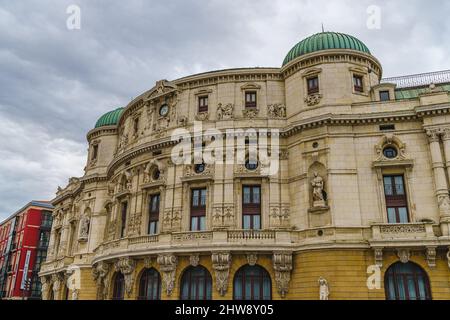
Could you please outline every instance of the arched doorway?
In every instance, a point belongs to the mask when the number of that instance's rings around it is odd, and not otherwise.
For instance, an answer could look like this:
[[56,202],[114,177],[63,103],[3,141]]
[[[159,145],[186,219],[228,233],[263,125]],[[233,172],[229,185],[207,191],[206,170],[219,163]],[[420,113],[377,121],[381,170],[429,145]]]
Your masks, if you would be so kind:
[[139,287],[139,295],[138,300],[161,300],[161,280],[159,272],[153,268],[150,269],[145,269],[142,274],[140,278]]
[[112,299],[115,300],[124,300],[124,277],[122,273],[118,272],[117,272],[114,277],[113,288],[113,294]]
[[269,273],[262,267],[257,265],[253,266],[247,265],[240,268],[236,273],[234,277],[233,295],[233,299],[238,300],[271,300],[272,296],[271,289],[271,281]]
[[202,266],[198,266],[196,267],[188,267],[184,272],[181,281],[181,293],[180,300],[212,300],[212,279],[210,274],[208,270]]
[[432,300],[429,280],[427,274],[422,268],[415,264],[410,262],[405,264],[400,262],[394,264],[386,271],[385,278],[385,284],[386,300]]

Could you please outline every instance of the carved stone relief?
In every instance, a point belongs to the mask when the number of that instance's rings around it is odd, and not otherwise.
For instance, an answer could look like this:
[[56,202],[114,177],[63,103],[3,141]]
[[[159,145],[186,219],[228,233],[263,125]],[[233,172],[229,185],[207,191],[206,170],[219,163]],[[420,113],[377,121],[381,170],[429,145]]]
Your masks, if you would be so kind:
[[288,292],[291,275],[291,272],[293,268],[292,261],[292,253],[273,253],[273,263],[275,274],[275,280],[278,291],[280,295],[284,298]]
[[231,254],[228,252],[223,252],[219,253],[212,253],[212,265],[215,273],[216,285],[217,289],[222,297],[224,296],[228,289],[228,285],[229,271],[231,263]]
[[157,256],[157,262],[163,275],[163,288],[165,289],[168,296],[171,296],[174,286],[176,269],[178,262],[178,260],[176,256],[172,254],[165,254]]

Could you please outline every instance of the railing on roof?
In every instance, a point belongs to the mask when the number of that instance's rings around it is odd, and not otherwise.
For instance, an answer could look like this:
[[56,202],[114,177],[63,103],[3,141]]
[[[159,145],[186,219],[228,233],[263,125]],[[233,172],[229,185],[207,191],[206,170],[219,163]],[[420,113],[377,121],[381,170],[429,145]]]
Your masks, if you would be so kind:
[[404,76],[398,77],[385,78],[381,80],[381,83],[392,83],[397,84],[397,89],[415,87],[425,86],[429,85],[433,83],[435,84],[450,83],[450,69],[441,71],[411,75]]

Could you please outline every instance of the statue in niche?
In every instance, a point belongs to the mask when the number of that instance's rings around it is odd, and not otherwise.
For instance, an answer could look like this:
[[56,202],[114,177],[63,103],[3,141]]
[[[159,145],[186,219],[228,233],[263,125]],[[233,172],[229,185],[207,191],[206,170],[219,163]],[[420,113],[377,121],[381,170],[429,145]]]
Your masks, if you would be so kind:
[[89,234],[90,222],[90,218],[86,215],[84,215],[81,220],[80,223],[80,239],[87,239]]
[[329,300],[329,288],[328,283],[326,279],[322,277],[320,277],[318,281],[319,285],[319,299],[322,300]]
[[314,172],[314,177],[311,183],[313,190],[313,207],[325,207],[326,205],[326,193],[324,189],[324,182],[322,177],[316,172]]

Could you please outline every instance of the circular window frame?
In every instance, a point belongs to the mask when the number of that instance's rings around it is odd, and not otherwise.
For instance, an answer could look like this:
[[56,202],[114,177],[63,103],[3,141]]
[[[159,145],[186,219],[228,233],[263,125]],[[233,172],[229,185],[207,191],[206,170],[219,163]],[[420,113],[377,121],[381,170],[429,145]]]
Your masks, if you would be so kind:
[[[398,148],[396,146],[390,145],[386,145],[382,150],[383,157],[390,160],[394,160],[398,158],[399,154]],[[391,157],[386,155],[387,150],[393,150],[395,155],[396,156]]]
[[[163,117],[167,116],[169,112],[169,105],[166,103],[165,103],[161,105],[158,111],[159,115]],[[167,111],[163,113],[162,111],[164,107],[165,108],[166,108]]]
[[[200,163],[202,164],[195,164],[194,167],[194,171],[196,174],[200,174],[204,173],[206,169],[206,164],[204,163]],[[202,168],[202,170],[199,170],[199,168]]]

